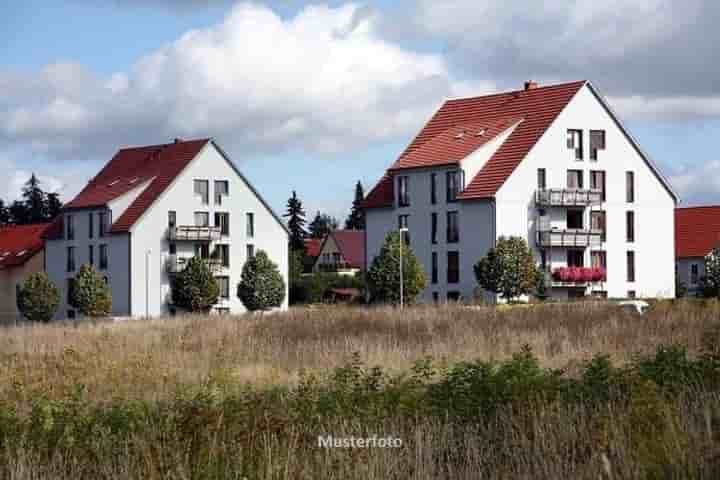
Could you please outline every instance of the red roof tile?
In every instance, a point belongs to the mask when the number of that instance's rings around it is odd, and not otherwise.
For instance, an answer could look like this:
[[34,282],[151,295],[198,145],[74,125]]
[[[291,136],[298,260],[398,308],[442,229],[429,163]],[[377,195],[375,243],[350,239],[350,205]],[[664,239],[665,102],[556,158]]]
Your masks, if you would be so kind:
[[[200,140],[182,141],[161,145],[127,148],[119,150],[110,161],[88,184],[75,198],[63,207],[67,209],[100,207],[148,181],[150,182],[134,201],[112,225],[111,233],[127,232],[149,207],[210,140],[201,138]],[[52,234],[62,233],[61,219],[52,229]]]
[[[466,124],[496,124],[513,119],[523,120],[470,182],[460,196],[461,199],[476,199],[492,197],[499,189],[563,109],[586,82],[579,81],[569,83],[463,99],[449,100],[439,109],[403,153],[396,163],[403,163],[404,157],[417,157],[422,151],[423,146],[454,127]],[[367,208],[391,206],[393,202],[393,182],[387,173],[369,194],[363,205]],[[434,151],[435,155],[455,156]],[[429,162],[422,166],[434,166],[435,162]],[[426,159],[431,158],[427,155],[420,155]],[[442,141],[436,140],[439,146]]]
[[304,240],[305,254],[310,257],[315,257],[319,256],[323,241],[322,239],[310,238]]
[[38,252],[42,250],[44,245],[42,237],[50,223],[42,223],[36,224],[12,226],[4,226],[0,227],[0,270],[8,268],[22,265]]
[[337,230],[329,233],[334,239],[342,256],[344,261],[348,263],[354,268],[362,269],[365,268],[365,232],[362,230]]
[[700,207],[676,208],[675,213],[675,250],[676,258],[705,257],[712,249],[720,244],[720,206],[705,206]]

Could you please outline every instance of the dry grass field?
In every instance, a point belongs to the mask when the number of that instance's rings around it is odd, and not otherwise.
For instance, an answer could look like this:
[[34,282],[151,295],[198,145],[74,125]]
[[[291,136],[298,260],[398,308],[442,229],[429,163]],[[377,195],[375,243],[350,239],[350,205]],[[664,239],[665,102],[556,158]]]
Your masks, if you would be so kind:
[[[415,307],[406,309],[321,307],[292,309],[286,313],[232,317],[180,317],[145,321],[17,326],[0,330],[0,478],[479,478],[716,478],[720,473],[720,389],[710,384],[668,395],[662,378],[713,370],[715,363],[694,364],[689,360],[667,356],[642,365],[637,359],[654,355],[662,345],[682,345],[692,360],[714,351],[719,342],[720,303],[661,302],[641,317],[598,302],[503,307]],[[405,439],[404,449],[320,449],[314,443],[318,433],[340,436],[392,433]],[[435,388],[412,378],[419,361],[431,357],[435,376],[464,361],[480,360],[505,365],[496,372],[480,366],[447,374]],[[605,354],[614,368],[638,364],[620,375],[604,368],[602,361],[589,370],[587,362]],[[617,384],[618,396],[597,393],[599,384]],[[534,357],[517,357],[528,345]],[[585,382],[570,388],[566,378]],[[563,369],[562,379],[550,369]]]

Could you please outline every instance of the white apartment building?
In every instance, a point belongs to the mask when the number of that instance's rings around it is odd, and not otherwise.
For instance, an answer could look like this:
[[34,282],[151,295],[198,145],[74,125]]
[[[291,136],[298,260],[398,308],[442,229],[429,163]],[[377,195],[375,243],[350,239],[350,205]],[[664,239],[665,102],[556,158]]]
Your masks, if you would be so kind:
[[46,272],[61,290],[62,301],[57,318],[75,317],[76,313],[67,301],[73,280],[81,264],[90,263],[104,275],[112,291],[113,316],[145,317],[172,313],[171,281],[191,256],[202,256],[213,271],[221,289],[221,299],[213,310],[218,313],[240,313],[246,310],[235,294],[244,262],[261,248],[277,264],[288,284],[288,234],[283,223],[217,144],[211,139],[184,141],[178,139],[169,144],[121,149],[75,198],[64,206],[62,213],[49,229],[46,242]]
[[446,101],[367,196],[364,205],[366,216],[366,266],[377,256],[387,232],[407,226],[409,243],[421,262],[430,281],[420,300],[471,299],[479,295],[493,298],[478,288],[472,267],[503,235],[526,238],[545,274],[549,294],[556,299],[592,295],[612,297],[673,297],[675,292],[674,273],[674,209],[678,199],[665,178],[632,137],[591,82],[581,81],[542,87],[527,81],[523,90]]

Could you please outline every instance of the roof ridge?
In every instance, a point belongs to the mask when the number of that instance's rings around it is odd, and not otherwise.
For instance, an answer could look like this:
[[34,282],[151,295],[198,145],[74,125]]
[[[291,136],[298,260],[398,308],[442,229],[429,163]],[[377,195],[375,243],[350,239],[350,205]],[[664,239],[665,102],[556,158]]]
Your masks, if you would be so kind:
[[467,97],[462,97],[450,98],[445,101],[445,103],[462,101],[481,98],[487,99],[493,97],[499,97],[519,93],[536,92],[549,89],[561,87],[566,87],[571,85],[588,83],[587,78],[582,80],[579,80],[563,82],[552,84],[544,84],[528,90],[522,89],[509,90],[480,95],[475,95]]
[[675,210],[681,210],[700,209],[720,208],[720,205],[699,205],[697,206],[676,207],[675,206]]

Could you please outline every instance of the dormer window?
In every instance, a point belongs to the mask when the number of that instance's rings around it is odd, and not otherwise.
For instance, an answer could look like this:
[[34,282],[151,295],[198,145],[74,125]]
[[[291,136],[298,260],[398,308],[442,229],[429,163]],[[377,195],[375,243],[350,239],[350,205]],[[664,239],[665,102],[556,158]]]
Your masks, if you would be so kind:
[[567,148],[574,151],[574,158],[577,160],[583,160],[583,134],[582,130],[576,129],[567,129]]

